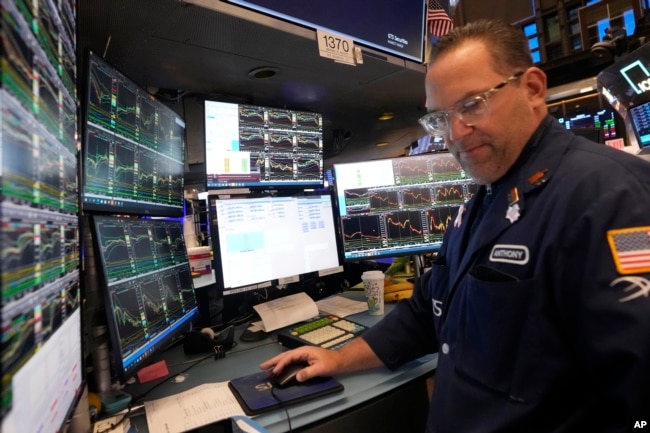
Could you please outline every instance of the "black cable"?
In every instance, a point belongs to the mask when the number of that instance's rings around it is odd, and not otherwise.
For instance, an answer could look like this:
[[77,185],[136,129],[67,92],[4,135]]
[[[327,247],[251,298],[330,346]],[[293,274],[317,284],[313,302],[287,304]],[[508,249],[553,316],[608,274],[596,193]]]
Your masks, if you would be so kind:
[[[190,365],[174,375],[172,378],[166,378],[160,381],[147,390],[143,393],[138,395],[137,398],[134,398],[129,406],[129,411],[134,404],[135,403],[140,401],[143,399],[155,389],[166,382],[174,377],[178,376],[187,372],[194,367],[204,361],[214,356],[215,356],[214,352],[199,358],[193,361],[186,361],[190,363]],[[237,353],[242,353],[247,351],[256,349],[261,346],[256,346],[234,352]],[[182,365],[187,362],[179,363],[173,365]],[[267,343],[263,345],[269,344],[273,344],[271,343]],[[236,346],[234,344],[233,348]]]
[[291,418],[289,412],[283,400],[278,397],[275,393],[275,387],[271,387],[271,394],[278,402],[280,406],[284,411],[285,412],[288,424],[288,433],[292,433],[292,429]]
[[[121,419],[115,423],[109,425],[107,429],[102,430],[96,433],[107,433],[111,431],[122,424],[128,419],[131,411],[136,404],[142,400],[150,393],[155,389],[164,383],[166,383],[169,378],[164,378],[166,379],[161,380],[143,393],[133,398]],[[202,357],[194,361],[188,366],[184,369],[174,375],[174,377],[178,376],[185,373],[200,363],[209,358],[213,356],[213,353]]]
[[255,311],[250,311],[252,312],[245,313],[244,315],[236,317],[232,319],[227,322],[227,325],[232,325],[236,326],[240,325],[249,321],[254,317],[256,313]]
[[[167,382],[170,378],[165,378],[154,385],[144,392],[133,399],[131,405],[130,403],[129,410],[133,404],[143,399],[150,393],[155,389],[161,385]],[[206,355],[194,361],[187,367],[174,375],[173,377],[176,377],[180,375],[185,373],[207,359],[209,359],[215,355],[211,353],[210,355]]]
[[[190,365],[174,375],[172,378],[164,378],[143,393],[138,395],[132,399],[123,416],[116,422],[109,425],[106,429],[96,432],[99,433],[108,433],[122,424],[128,419],[134,406],[141,401],[155,389],[169,380],[187,372],[202,362],[215,355],[212,353],[192,361],[186,361],[190,363]],[[291,422],[289,414],[281,399],[278,398],[274,393],[272,387],[271,392],[273,396],[280,404],[286,413],[289,425],[289,432],[291,432]],[[235,353],[241,353],[258,348],[259,346],[253,347],[238,351]],[[184,365],[186,362],[174,364],[177,365]],[[273,344],[271,343],[267,343],[262,345]]]

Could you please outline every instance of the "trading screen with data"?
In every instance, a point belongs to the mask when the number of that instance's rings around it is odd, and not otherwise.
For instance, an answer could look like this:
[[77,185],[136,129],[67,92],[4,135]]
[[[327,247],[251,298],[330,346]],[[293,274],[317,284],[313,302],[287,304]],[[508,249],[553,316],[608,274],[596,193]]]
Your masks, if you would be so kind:
[[436,251],[440,247],[444,234],[456,215],[460,206],[467,202],[477,192],[478,187],[467,175],[451,154],[443,152],[361,162],[334,164],[334,187],[340,219],[344,257],[345,261],[382,257],[416,254]]
[[80,408],[85,381],[80,261],[77,124],[77,119],[76,0],[63,0],[54,2],[2,2],[0,25],[2,32],[0,106],[2,117],[0,124],[0,319],[2,323],[1,340],[0,432],[53,433],[66,430],[76,406]]
[[110,216],[95,216],[92,221],[96,242],[95,249],[100,261],[104,295],[107,307],[109,333],[111,337],[111,358],[114,376],[128,377],[151,356],[164,348],[172,339],[188,329],[191,322],[197,318],[198,310],[181,223],[174,220],[125,218]]
[[629,109],[630,117],[633,131],[636,135],[638,142],[640,148],[645,149],[650,148],[650,101],[647,101]]
[[182,118],[93,52],[89,52],[87,60],[84,106],[85,120],[84,124],[82,204],[85,211],[166,216],[181,216],[183,212],[183,182],[185,151],[185,124]]
[[597,129],[602,130],[603,140],[608,140],[617,138],[617,124],[614,109],[604,108],[602,109],[586,109],[560,117],[557,117],[559,122],[567,129],[575,131],[582,129]]
[[273,196],[224,199],[212,198],[211,205],[217,223],[214,228],[215,266],[218,283],[221,287],[224,295],[228,295],[268,287],[274,282],[284,283],[296,276],[317,272],[324,274],[339,272],[339,259],[335,220],[331,195],[327,193],[313,195],[281,197]]
[[206,184],[207,188],[228,188],[237,187],[262,188],[317,187],[323,185],[323,158],[322,115],[309,112],[229,103],[206,100],[204,117],[205,123],[205,142]]

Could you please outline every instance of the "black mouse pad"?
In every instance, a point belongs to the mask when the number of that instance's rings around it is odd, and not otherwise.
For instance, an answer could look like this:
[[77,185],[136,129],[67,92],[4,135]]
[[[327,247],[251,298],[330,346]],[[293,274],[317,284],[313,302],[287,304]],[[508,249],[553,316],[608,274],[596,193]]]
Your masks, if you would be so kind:
[[228,384],[247,415],[254,415],[278,408],[282,405],[294,404],[319,397],[328,394],[343,391],[344,387],[340,382],[333,378],[314,378],[296,385],[285,388],[274,388],[269,372],[264,371],[230,380]]

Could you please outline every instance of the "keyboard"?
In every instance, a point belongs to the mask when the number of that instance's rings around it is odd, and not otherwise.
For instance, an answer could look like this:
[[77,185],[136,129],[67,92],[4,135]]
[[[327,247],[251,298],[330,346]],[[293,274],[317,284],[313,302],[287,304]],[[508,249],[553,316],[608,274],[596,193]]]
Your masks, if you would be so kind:
[[363,333],[367,328],[366,326],[334,315],[325,315],[305,322],[301,322],[289,328],[283,330],[278,333],[278,342],[288,348],[293,348],[305,345],[312,345],[334,350],[341,347],[352,339]]

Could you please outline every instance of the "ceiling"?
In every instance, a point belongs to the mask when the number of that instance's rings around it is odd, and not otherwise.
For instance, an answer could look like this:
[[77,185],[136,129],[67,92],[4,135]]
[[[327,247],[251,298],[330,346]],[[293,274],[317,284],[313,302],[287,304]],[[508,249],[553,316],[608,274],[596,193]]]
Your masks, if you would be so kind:
[[[220,0],[83,0],[78,3],[78,45],[81,50],[91,49],[160,99],[167,102],[182,115],[202,111],[196,109],[206,98],[220,100],[318,112],[324,115],[324,140],[326,165],[341,161],[388,157],[403,154],[405,148],[422,135],[416,120],[424,113],[424,66],[362,46],[363,64],[355,66],[341,64],[320,56],[314,30],[291,24],[235,6]],[[188,148],[202,145],[202,123],[186,118],[188,125]],[[248,72],[261,67],[278,68],[278,75],[267,79],[252,79]],[[388,121],[379,121],[378,116],[384,112],[393,112],[394,118]],[[386,147],[376,147],[379,141],[389,141]],[[201,163],[199,156],[189,162]]]

